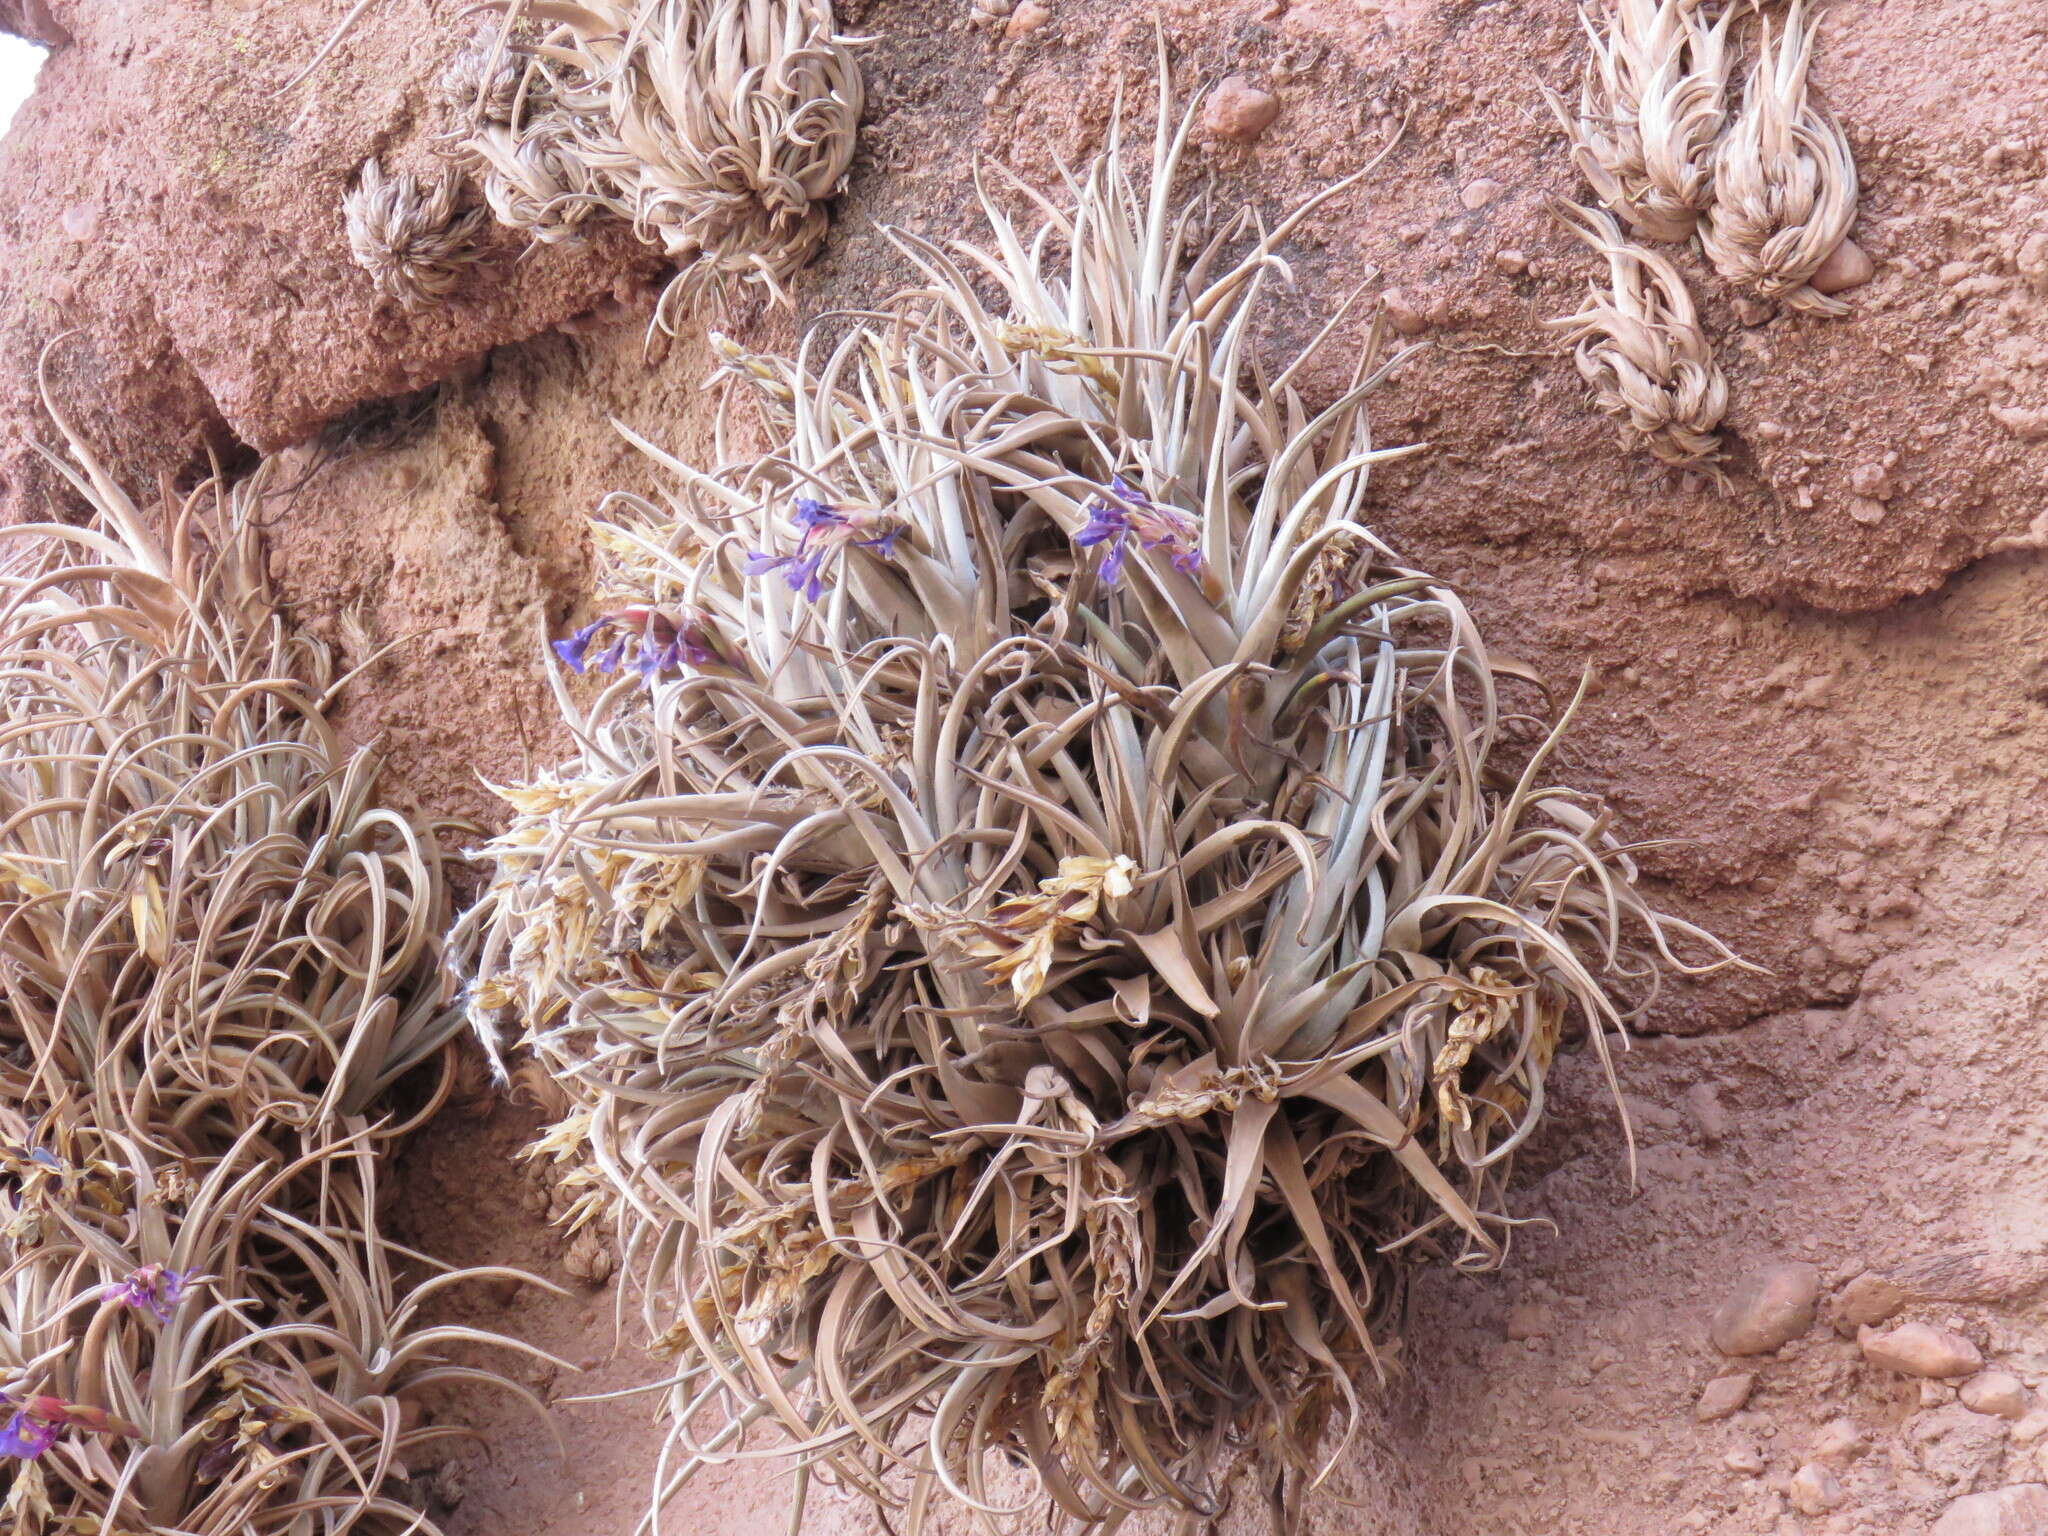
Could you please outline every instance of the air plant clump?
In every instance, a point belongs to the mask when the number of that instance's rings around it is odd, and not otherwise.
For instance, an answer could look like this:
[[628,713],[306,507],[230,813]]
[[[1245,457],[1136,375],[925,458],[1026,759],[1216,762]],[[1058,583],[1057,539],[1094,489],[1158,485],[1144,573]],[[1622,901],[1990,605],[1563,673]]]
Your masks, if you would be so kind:
[[924,1524],[941,1492],[991,1517],[1016,1510],[1010,1460],[1066,1524],[1108,1530],[1143,1508],[1214,1514],[1233,1453],[1311,1481],[1355,1426],[1407,1259],[1496,1266],[1513,1231],[1508,1169],[1543,1112],[1546,1069],[1575,1031],[1603,1054],[1663,968],[1702,973],[1733,961],[1710,936],[1649,906],[1605,807],[1552,772],[1554,730],[1528,735],[1502,693],[1522,686],[1448,587],[1402,564],[1361,518],[1372,465],[1408,451],[1374,443],[1364,407],[1389,369],[1377,331],[1334,400],[1306,401],[1302,370],[1342,319],[1277,370],[1251,351],[1291,231],[1339,185],[1268,228],[1247,212],[1198,237],[1205,210],[1173,196],[1190,124],[1164,101],[1148,184],[1130,172],[1120,140],[1021,227],[984,188],[991,241],[946,247],[894,231],[921,282],[874,313],[811,329],[791,359],[720,347],[733,406],[750,395],[771,445],[697,466],[632,437],[674,480],[662,501],[615,495],[597,529],[607,584],[702,614],[716,662],[560,703],[580,751],[563,767],[502,791],[514,818],[485,851],[494,878],[453,939],[475,966],[471,1014],[494,1053],[511,1027],[570,1102],[542,1146],[575,1172],[578,1220],[608,1209],[642,1282],[647,1333],[669,1359],[674,1463],[659,1476],[655,1512],[696,1469],[734,1457],[788,1457]]
[[621,218],[683,266],[658,316],[668,326],[676,298],[734,280],[761,285],[780,299],[789,276],[812,255],[828,228],[825,204],[840,190],[851,162],[864,93],[850,43],[836,33],[829,0],[593,0],[543,5],[507,0],[507,25],[528,18],[547,26],[538,40],[517,45],[528,62],[525,98],[508,118],[482,121],[458,147],[482,179],[486,199],[499,220],[544,241],[568,240],[596,212]]
[[20,1531],[243,1536],[251,1532],[431,1532],[405,1479],[460,1430],[421,1421],[417,1396],[441,1383],[511,1383],[448,1358],[450,1348],[510,1341],[419,1321],[419,1308],[458,1276],[396,1246],[378,1229],[378,1167],[384,1151],[449,1095],[462,1016],[441,995],[441,945],[449,910],[434,827],[380,802],[373,759],[344,746],[324,714],[339,680],[322,646],[288,629],[269,600],[255,538],[263,476],[163,503],[156,531],[60,418],[75,463],[58,465],[95,514],[81,527],[53,521],[4,530],[19,556],[0,575],[0,1454],[14,1458],[5,1510]]
[[1727,409],[1728,390],[1681,274],[1666,257],[1633,244],[1609,214],[1560,201],[1552,205],[1557,217],[1607,264],[1608,286],[1589,285],[1587,303],[1578,313],[1546,321],[1575,344],[1574,362],[1593,392],[1597,408],[1664,463],[1682,467],[1712,466],[1720,456],[1719,426]]
[[413,311],[448,298],[460,285],[468,269],[483,257],[478,238],[486,219],[483,210],[458,211],[462,177],[449,172],[424,182],[410,172],[388,177],[374,159],[363,163],[355,185],[344,195],[343,208],[349,246],[355,263],[368,273],[378,293]]
[[1732,122],[1715,162],[1713,203],[1700,229],[1701,246],[1722,276],[1805,312],[1835,317],[1848,312],[1848,303],[1812,288],[1808,282],[1847,236],[1857,214],[1858,180],[1852,152],[1838,122],[1811,100],[1807,79],[1818,24],[1808,24],[1802,0],[1793,0],[1774,52],[1768,19],[1764,21],[1760,55],[1746,85],[1742,109]]
[[1592,47],[1575,112],[1546,87],[1545,97],[1573,145],[1572,159],[1605,206],[1622,215],[1643,239],[1679,242],[1690,237],[1713,199],[1716,146],[1726,121],[1726,97],[1731,58],[1727,37],[1735,7],[1710,24],[1697,7],[1679,0],[1616,0],[1599,19],[1583,10],[1580,19]]
[[[1720,275],[1805,313],[1839,316],[1849,305],[1810,285],[1833,253],[1843,249],[1855,215],[1858,177],[1841,127],[1809,99],[1807,80],[1814,37],[1801,0],[1792,0],[1775,53],[1768,19],[1761,20],[1760,56],[1748,79],[1742,109],[1731,116],[1724,101],[1734,57],[1729,30],[1742,6],[1730,2],[1711,23],[1698,0],[1614,0],[1600,16],[1580,11],[1592,49],[1575,114],[1547,87],[1543,93],[1573,145],[1572,156],[1602,205],[1625,218],[1637,238],[1677,242],[1693,236]],[[1614,296],[1557,322],[1578,338],[1577,362],[1600,406],[1667,463],[1687,466],[1715,459],[1727,392],[1676,268],[1660,257],[1631,249],[1612,221],[1592,210],[1572,210],[1564,221],[1608,260]]]
[[436,83],[439,106],[452,116],[467,123],[510,125],[519,119],[523,99],[537,108],[541,104],[536,93],[545,89],[545,81],[525,68],[523,61],[509,51],[476,44],[462,49],[451,59]]

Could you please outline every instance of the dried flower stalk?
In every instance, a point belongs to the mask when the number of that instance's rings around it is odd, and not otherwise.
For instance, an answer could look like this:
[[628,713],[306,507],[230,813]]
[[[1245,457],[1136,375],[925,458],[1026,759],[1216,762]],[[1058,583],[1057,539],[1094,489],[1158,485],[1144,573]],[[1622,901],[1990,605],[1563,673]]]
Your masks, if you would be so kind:
[[1594,393],[1596,406],[1664,463],[1687,468],[1713,464],[1720,455],[1719,426],[1727,409],[1728,391],[1681,274],[1667,258],[1633,244],[1610,215],[1559,200],[1552,205],[1557,217],[1608,264],[1608,288],[1589,285],[1587,305],[1575,314],[1546,321],[1576,344],[1575,363]]

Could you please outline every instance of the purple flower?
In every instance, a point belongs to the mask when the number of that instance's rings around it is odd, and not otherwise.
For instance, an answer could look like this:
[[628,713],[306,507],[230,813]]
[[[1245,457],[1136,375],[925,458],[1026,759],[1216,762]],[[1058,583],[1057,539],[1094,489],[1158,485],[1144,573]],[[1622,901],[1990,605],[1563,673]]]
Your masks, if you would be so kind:
[[25,1412],[17,1411],[9,1419],[4,1428],[0,1428],[0,1456],[9,1456],[31,1461],[37,1459],[55,1443],[59,1432],[56,1425],[31,1418]]
[[745,569],[748,575],[761,575],[781,571],[790,589],[811,601],[819,600],[825,590],[819,571],[827,550],[821,549],[812,553],[777,557],[759,552],[749,554]]
[[883,558],[894,558],[896,543],[904,531],[900,525],[887,528],[878,534],[871,531],[879,524],[880,514],[858,509],[839,509],[810,497],[797,497],[790,521],[802,531],[795,553],[777,556],[764,552],[750,552],[745,569],[750,576],[780,572],[791,591],[816,602],[826,590],[820,573],[824,561],[834,548],[853,545],[874,550]]
[[554,641],[552,647],[557,656],[574,672],[581,676],[586,670],[585,654],[594,638],[612,622],[609,618],[601,618],[574,632],[570,637]]
[[[686,614],[679,616],[657,609],[638,605],[621,608],[594,621],[564,639],[553,642],[552,649],[563,662],[580,675],[591,669],[610,674],[624,666],[629,650],[634,654],[633,667],[650,686],[659,674],[684,663],[699,667],[720,661],[702,622]],[[609,631],[615,631],[611,644],[595,657],[588,655],[593,642]]]
[[1172,566],[1190,577],[1198,577],[1202,570],[1198,525],[1188,513],[1156,503],[1118,476],[1113,476],[1110,489],[1092,497],[1086,506],[1090,521],[1074,536],[1075,544],[1085,548],[1108,544],[1097,571],[1102,580],[1114,585],[1121,576],[1130,541],[1135,538],[1144,550],[1168,549]]
[[146,1310],[161,1324],[169,1321],[189,1281],[189,1274],[160,1265],[150,1265],[136,1269],[123,1281],[102,1287],[102,1302],[122,1304],[138,1310]]

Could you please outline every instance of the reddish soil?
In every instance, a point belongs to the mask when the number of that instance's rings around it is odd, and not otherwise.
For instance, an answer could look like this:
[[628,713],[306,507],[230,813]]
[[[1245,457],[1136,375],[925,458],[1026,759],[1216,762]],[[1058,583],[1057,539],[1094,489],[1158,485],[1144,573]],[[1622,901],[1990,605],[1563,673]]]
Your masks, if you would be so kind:
[[[1617,446],[1540,318],[1575,309],[1591,265],[1542,210],[1547,195],[1579,191],[1535,86],[1570,81],[1583,47],[1567,0],[1180,0],[1157,8],[1184,91],[1234,72],[1278,93],[1280,117],[1256,143],[1203,148],[1218,199],[1276,209],[1406,132],[1387,164],[1299,241],[1286,329],[1306,333],[1350,290],[1398,288],[1431,321],[1421,353],[1376,404],[1381,437],[1434,445],[1380,478],[1373,515],[1397,548],[1461,585],[1491,636],[1562,683],[1596,674],[1566,762],[1644,837],[1663,902],[1727,936],[1769,974],[1668,991],[1621,1071],[1637,1135],[1637,1179],[1592,1063],[1560,1065],[1554,1116],[1525,1167],[1531,1226],[1500,1276],[1418,1275],[1397,1379],[1308,1530],[1357,1536],[1921,1533],[1958,1496],[2047,1478],[2042,1439],[1961,1405],[1954,1387],[1877,1370],[1824,1321],[1776,1355],[1728,1362],[1706,1343],[1707,1321],[1746,1270],[1769,1260],[1813,1261],[1831,1298],[1855,1275],[1978,1244],[2003,1280],[1912,1301],[1906,1314],[1960,1330],[2034,1395],[2048,1388],[2048,1313],[2023,1258],[2048,1244],[2048,1075],[2040,1043],[2048,1009],[2048,604],[2042,602],[2048,519],[2048,24],[2038,6],[1967,0],[1839,0],[1825,7],[1815,78],[1851,133],[1864,183],[1856,237],[1878,266],[1841,321],[1744,310],[1693,255],[1680,256],[1733,389],[1731,487],[1669,473]],[[503,263],[449,306],[411,318],[380,304],[345,252],[338,199],[363,157],[426,164],[438,59],[466,31],[462,5],[382,0],[304,86],[276,94],[349,7],[278,0],[35,0],[26,13],[68,33],[0,151],[0,496],[13,516],[44,516],[54,491],[23,445],[51,435],[34,406],[33,360],[52,337],[51,392],[130,478],[188,474],[209,446],[235,466],[275,452],[274,567],[302,620],[365,647],[403,640],[350,694],[345,728],[382,745],[406,794],[448,815],[491,816],[482,785],[555,750],[541,647],[587,600],[582,517],[607,490],[651,488],[611,417],[688,454],[709,438],[701,345],[642,348],[650,263],[625,239]],[[1150,103],[1154,11],[1137,0],[1050,0],[1050,22],[1017,40],[971,22],[968,0],[871,0],[846,7],[848,28],[871,36],[866,140],[832,240],[796,292],[804,315],[873,300],[904,275],[876,225],[974,235],[970,162],[979,154],[1039,174],[1100,146],[1117,96]],[[461,1315],[529,1338],[588,1371],[530,1378],[552,1397],[657,1381],[661,1366],[612,1333],[616,1282],[573,1281],[515,1153],[532,1117],[513,1106],[439,1125],[407,1163],[404,1234],[453,1261],[527,1263],[571,1286],[572,1299],[478,1289]],[[570,1459],[507,1403],[448,1403],[489,1439],[433,1475],[456,1532],[628,1536],[660,1453],[649,1399],[563,1408]],[[693,1483],[663,1529],[698,1536],[777,1532],[785,1483],[752,1466]],[[1755,1370],[1747,1407],[1705,1424],[1692,1405],[1712,1376]],[[786,341],[796,320],[747,310],[726,323],[751,346]],[[806,1531],[872,1531],[870,1516],[823,1493]],[[1847,1418],[1867,1448],[1816,1451],[1821,1426]],[[1263,1498],[1247,1488],[1223,1529],[1258,1530]],[[1317,389],[1346,369],[1356,329],[1338,338]]]

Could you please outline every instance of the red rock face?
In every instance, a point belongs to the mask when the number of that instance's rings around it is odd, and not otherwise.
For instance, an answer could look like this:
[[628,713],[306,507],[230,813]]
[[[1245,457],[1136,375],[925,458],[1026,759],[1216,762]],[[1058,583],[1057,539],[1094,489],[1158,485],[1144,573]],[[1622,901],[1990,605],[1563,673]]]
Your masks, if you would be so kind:
[[[1864,188],[1854,239],[1873,269],[1843,320],[1795,318],[1729,291],[1692,252],[1680,261],[1733,391],[1727,491],[1623,451],[1539,319],[1576,309],[1592,267],[1542,206],[1581,189],[1534,95],[1533,76],[1567,87],[1583,48],[1571,6],[1317,0],[1228,7],[1175,0],[1160,11],[1183,95],[1240,74],[1279,107],[1252,142],[1203,137],[1192,162],[1225,209],[1249,197],[1270,215],[1403,137],[1382,168],[1300,235],[1287,327],[1307,335],[1350,293],[1397,291],[1424,349],[1377,401],[1380,439],[1433,447],[1378,474],[1374,517],[1403,554],[1459,583],[1487,632],[1568,691],[1586,667],[1595,681],[1562,755],[1572,779],[1610,795],[1668,906],[1723,934],[1770,973],[1666,991],[1619,1070],[1637,1146],[1634,1184],[1597,1061],[1568,1058],[1526,1170],[1530,1207],[1558,1224],[1522,1233],[1506,1276],[1481,1282],[1425,1271],[1380,1432],[1341,1462],[1322,1529],[1380,1532],[1766,1530],[1808,1503],[1848,1529],[1920,1530],[1971,1491],[2040,1480],[2037,1448],[1949,1425],[1954,1389],[1867,1366],[1853,1340],[1813,1330],[1762,1357],[1742,1406],[1703,1424],[1694,1407],[1723,1366],[1703,1341],[1740,1276],[1775,1263],[1815,1263],[1831,1320],[1845,1282],[1959,1243],[2040,1240],[2048,867],[2048,451],[2048,207],[2041,130],[2048,66],[2033,7],[1953,0],[1834,6],[1824,20],[1814,77],[1855,144]],[[0,498],[15,521],[63,507],[27,440],[48,440],[33,377],[48,342],[50,394],[131,484],[276,453],[273,565],[302,622],[370,650],[400,641],[349,694],[344,729],[381,743],[413,798],[454,815],[492,814],[476,775],[506,777],[560,749],[540,656],[589,601],[581,518],[610,489],[654,490],[609,426],[614,416],[683,455],[712,453],[707,353],[693,337],[649,356],[643,332],[655,266],[625,230],[523,259],[515,241],[449,306],[404,316],[348,261],[339,198],[365,157],[398,172],[433,164],[433,77],[466,30],[458,7],[380,0],[304,84],[279,94],[349,7],[232,0],[16,0],[0,25],[61,42],[0,152]],[[1116,96],[1149,113],[1155,9],[1136,0],[1031,3],[1032,26],[975,27],[965,0],[871,0],[842,9],[847,30],[871,35],[866,141],[833,238],[795,291],[802,316],[867,302],[908,276],[872,226],[895,220],[934,238],[974,233],[973,159],[1005,159],[1039,182],[1102,144]],[[603,1536],[630,1531],[657,1446],[645,1399],[565,1410],[578,1457],[559,1471],[542,1436],[481,1402],[451,1408],[501,1436],[496,1457],[457,1453],[455,1530]],[[453,1121],[422,1151],[406,1219],[449,1258],[549,1263],[540,1217],[476,1172],[503,1167],[520,1126],[501,1118],[481,1132]],[[572,1306],[537,1297],[462,1301],[576,1359],[609,1362],[611,1295],[585,1288]],[[686,1493],[675,1529],[730,1536],[778,1528],[783,1483],[734,1469]],[[2042,1390],[2009,1355],[2026,1295],[1904,1301],[1906,1319],[1991,1340],[1984,1363]],[[1312,404],[1341,387],[1370,316],[1368,303],[1301,384]],[[798,319],[747,307],[722,323],[749,347],[787,344]],[[815,1494],[812,1532],[869,1530],[859,1510]],[[1846,1417],[1874,1449],[1836,1458],[1808,1447]],[[629,1348],[594,1384],[654,1380],[660,1368]],[[1509,1305],[1544,1309],[1544,1329],[1507,1324]]]

